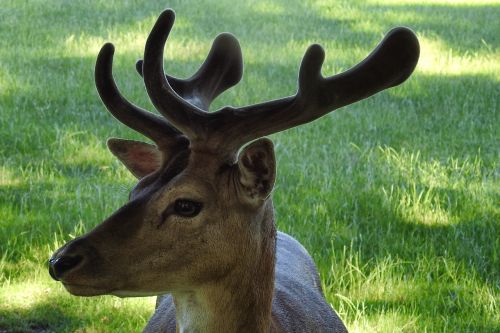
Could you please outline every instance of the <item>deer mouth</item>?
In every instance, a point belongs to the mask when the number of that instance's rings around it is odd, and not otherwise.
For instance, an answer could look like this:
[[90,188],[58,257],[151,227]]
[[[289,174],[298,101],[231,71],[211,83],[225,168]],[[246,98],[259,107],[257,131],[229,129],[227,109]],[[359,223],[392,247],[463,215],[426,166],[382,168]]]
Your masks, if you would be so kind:
[[105,288],[88,285],[77,284],[69,283],[62,281],[61,281],[66,290],[73,295],[78,296],[96,296],[108,294],[112,293],[110,290]]

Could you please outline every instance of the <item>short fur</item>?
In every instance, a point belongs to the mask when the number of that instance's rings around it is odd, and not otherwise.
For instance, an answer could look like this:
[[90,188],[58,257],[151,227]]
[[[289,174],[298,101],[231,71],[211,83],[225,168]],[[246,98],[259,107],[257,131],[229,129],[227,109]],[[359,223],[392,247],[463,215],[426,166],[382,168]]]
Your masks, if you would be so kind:
[[[276,275],[273,295],[271,320],[269,332],[287,332],[291,333],[298,332],[335,333],[348,332],[336,313],[331,311],[331,307],[325,302],[316,268],[311,258],[303,247],[293,237],[278,231],[277,236],[276,265],[275,270]],[[156,310],[143,333],[176,333],[176,327],[175,306],[172,295],[164,295],[158,297]]]

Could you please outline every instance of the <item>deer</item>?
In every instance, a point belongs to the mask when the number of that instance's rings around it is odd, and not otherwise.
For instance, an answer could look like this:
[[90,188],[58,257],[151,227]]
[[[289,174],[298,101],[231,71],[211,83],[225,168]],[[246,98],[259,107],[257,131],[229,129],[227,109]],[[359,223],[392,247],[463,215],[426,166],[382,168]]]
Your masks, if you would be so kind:
[[128,202],[89,232],[68,242],[56,251],[49,260],[49,273],[54,280],[59,281],[70,294],[80,296],[111,295],[120,297],[157,296],[156,307],[143,332],[247,332],[251,333],[278,332],[347,332],[346,326],[325,298],[317,268],[305,248],[291,236],[276,230],[272,196],[276,175],[276,163],[273,143],[266,136],[312,121],[342,107],[404,82],[415,69],[419,55],[419,42],[413,31],[405,27],[393,28],[364,60],[345,72],[325,78],[320,72],[326,55],[321,45],[313,44],[307,49],[299,68],[297,93],[293,96],[242,107],[227,106],[209,113],[209,106],[216,97],[240,81],[243,68],[240,44],[232,34],[222,33],[216,37],[206,59],[196,73],[186,80],[164,74],[164,49],[175,20],[174,10],[168,9],[160,14],[147,39],[143,59],[137,62],[136,69],[142,77],[148,95],[159,115],[145,110],[129,102],[117,88],[112,74],[114,46],[107,42],[98,53],[95,69],[95,82],[99,96],[107,109],[117,120],[151,140],[155,144],[111,137],[107,142],[108,148],[138,180],[130,193]]

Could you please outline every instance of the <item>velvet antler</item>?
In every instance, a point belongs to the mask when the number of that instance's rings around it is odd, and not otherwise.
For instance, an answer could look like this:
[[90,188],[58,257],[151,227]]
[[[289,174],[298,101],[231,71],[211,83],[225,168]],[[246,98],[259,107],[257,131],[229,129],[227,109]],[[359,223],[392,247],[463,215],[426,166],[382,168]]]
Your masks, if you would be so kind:
[[[211,103],[216,97],[229,88],[235,85],[241,80],[243,68],[241,50],[238,42],[232,34],[226,33],[222,33],[216,37],[206,60],[197,72],[191,78],[184,80],[178,79],[169,75],[165,75],[167,80],[173,89],[177,93],[192,104],[203,110],[207,111]],[[141,76],[143,76],[143,60],[138,60],[136,64],[136,69]]]
[[233,154],[244,144],[254,139],[277,132],[312,121],[334,110],[370,96],[380,91],[397,85],[406,80],[415,68],[419,55],[419,43],[414,33],[409,29],[400,27],[391,30],[374,51],[363,61],[347,71],[324,79],[321,74],[321,67],[325,56],[322,47],[318,45],[311,45],[305,55],[299,71],[298,90],[294,96],[240,108],[225,107],[216,112],[209,114],[177,93],[170,83],[163,70],[163,49],[174,22],[175,16],[173,11],[167,9],[159,17],[148,38],[145,49],[143,66],[145,85],[152,102],[161,114],[190,139],[192,145],[201,145],[222,151],[229,155]]
[[161,118],[135,106],[124,99],[114,84],[111,71],[113,48],[110,43],[103,46],[96,65],[96,85],[103,101],[111,112],[122,122],[149,137],[159,144],[169,144],[185,134],[192,146],[202,146],[206,149],[216,150],[231,158],[242,145],[255,139],[312,121],[336,109],[368,97],[380,91],[397,85],[405,81],[413,71],[419,58],[419,44],[415,35],[410,29],[401,27],[391,30],[373,52],[359,64],[340,74],[325,78],[320,74],[325,55],[321,46],[314,44],[307,49],[300,67],[297,93],[293,96],[239,108],[225,107],[213,113],[206,112],[213,99],[240,80],[242,72],[241,51],[237,41],[231,34],[222,34],[217,37],[206,60],[196,74],[184,81],[164,74],[163,61],[164,47],[175,19],[173,10],[165,10],[158,19],[147,40],[144,55],[144,61],[138,61],[137,70],[143,77],[147,92],[154,106],[166,119]]
[[[240,46],[234,36],[226,33],[218,36],[215,40],[205,62],[193,76],[184,80],[169,76],[165,78],[175,88],[175,94],[195,105],[203,111],[207,111],[212,101],[221,93],[240,81],[242,74],[242,59]],[[113,79],[112,70],[114,47],[111,43],[107,43],[102,48],[98,56],[95,69],[95,81],[98,92],[107,109],[119,120],[126,125],[150,138],[161,148],[179,144],[185,141],[185,136],[164,118],[151,113],[136,106],[125,99],[118,89]],[[139,60],[136,65],[138,71],[142,76],[142,60]]]

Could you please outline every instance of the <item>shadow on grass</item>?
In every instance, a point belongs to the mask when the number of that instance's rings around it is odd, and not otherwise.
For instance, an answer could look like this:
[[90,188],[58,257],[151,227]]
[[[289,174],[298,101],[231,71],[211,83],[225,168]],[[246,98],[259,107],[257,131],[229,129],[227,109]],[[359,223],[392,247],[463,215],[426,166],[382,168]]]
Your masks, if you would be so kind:
[[[220,32],[228,31],[253,41],[262,41],[262,37],[272,33],[275,44],[287,43],[291,39],[298,40],[316,38],[331,39],[330,31],[342,21],[350,21],[354,19],[328,19],[320,17],[311,7],[299,2],[292,6],[284,2],[279,5],[282,9],[277,12],[258,10],[253,3],[240,3],[236,5],[237,10],[221,1],[209,1],[200,6],[195,6],[174,0],[167,5],[176,10],[179,23],[175,26],[173,34],[180,39],[189,37],[190,40],[211,39]],[[111,33],[126,31],[149,30],[156,18],[165,7],[164,1],[150,1],[146,3],[125,2],[109,4],[104,2],[93,1],[72,4],[71,9],[61,3],[47,8],[43,2],[22,9],[10,8],[9,20],[0,21],[0,28],[5,31],[16,30],[20,36],[27,34],[50,47],[61,47],[69,36],[107,37]],[[46,29],[39,29],[47,21],[53,23],[52,28],[60,26],[62,29],[51,29],[49,36]],[[26,13],[22,12],[27,12],[30,17],[30,23],[18,19]],[[352,32],[360,37],[364,32]],[[301,22],[301,29],[297,29],[297,22]]]
[[58,305],[58,301],[47,299],[27,308],[17,308],[9,310],[0,309],[0,332],[5,333],[41,333],[64,332],[74,332],[80,327],[81,323],[80,318],[72,314],[68,314],[64,306]]
[[[382,146],[388,146],[399,150],[403,148],[412,151],[421,151],[426,158],[440,160],[456,157],[472,157],[479,154],[486,164],[485,167],[491,167],[498,157],[494,143],[496,134],[495,124],[500,120],[497,112],[499,104],[495,94],[498,89],[498,81],[493,76],[480,74],[474,75],[425,75],[417,74],[400,88],[392,89],[353,107],[366,110],[359,116],[351,116],[364,127],[359,133],[347,134],[353,137],[352,142],[359,143],[363,148],[363,141],[370,144],[377,143]],[[361,136],[365,140],[360,140],[357,136]]]
[[376,17],[385,23],[390,26],[403,24],[408,26],[416,31],[427,35],[436,36],[445,43],[449,49],[463,54],[485,51],[489,51],[493,48],[498,47],[498,32],[500,28],[500,24],[496,18],[500,15],[500,6],[496,5],[461,5],[422,4],[418,5],[366,5],[366,12]]
[[[498,292],[500,277],[498,251],[499,218],[490,207],[484,208],[479,204],[467,207],[467,212],[463,215],[459,207],[451,209],[450,214],[455,215],[456,223],[445,225],[427,224],[408,218],[403,210],[394,203],[387,203],[378,186],[371,190],[363,190],[363,184],[352,186],[361,190],[357,193],[339,188],[342,204],[336,203],[330,208],[336,212],[329,215],[328,221],[335,221],[331,233],[314,231],[314,218],[308,215],[309,207],[304,203],[303,214],[296,217],[297,221],[287,221],[292,234],[301,239],[303,244],[311,251],[327,285],[338,286],[336,279],[340,279],[342,284],[350,279],[340,276],[354,269],[353,275],[362,274],[352,281],[353,285],[344,285],[338,289],[332,288],[332,302],[337,305],[341,301],[336,295],[344,290],[351,292],[350,301],[358,304],[364,318],[377,318],[382,314],[399,313],[416,318],[408,328],[418,331],[441,331],[446,327],[453,327],[458,331],[485,332],[496,332],[498,325],[491,298]],[[452,202],[461,197],[458,201],[473,200],[469,195],[447,188],[439,190],[445,192]],[[349,255],[359,259],[355,262],[343,261],[344,257],[338,255],[346,247]],[[287,213],[287,209],[280,207],[280,203],[276,201],[278,219]],[[305,218],[309,227],[303,229],[292,224]],[[349,316],[348,321],[355,320]],[[320,197],[315,200],[325,200]]]
[[0,332],[19,333],[92,332],[133,332],[138,330],[133,326],[145,326],[145,318],[151,315],[153,308],[153,303],[146,302],[139,305],[122,300],[118,300],[108,296],[95,297],[91,299],[72,296],[66,293],[62,294],[55,290],[63,288],[51,288],[40,293],[36,288],[34,299],[26,300],[20,299],[25,304],[1,304],[0,309]]

